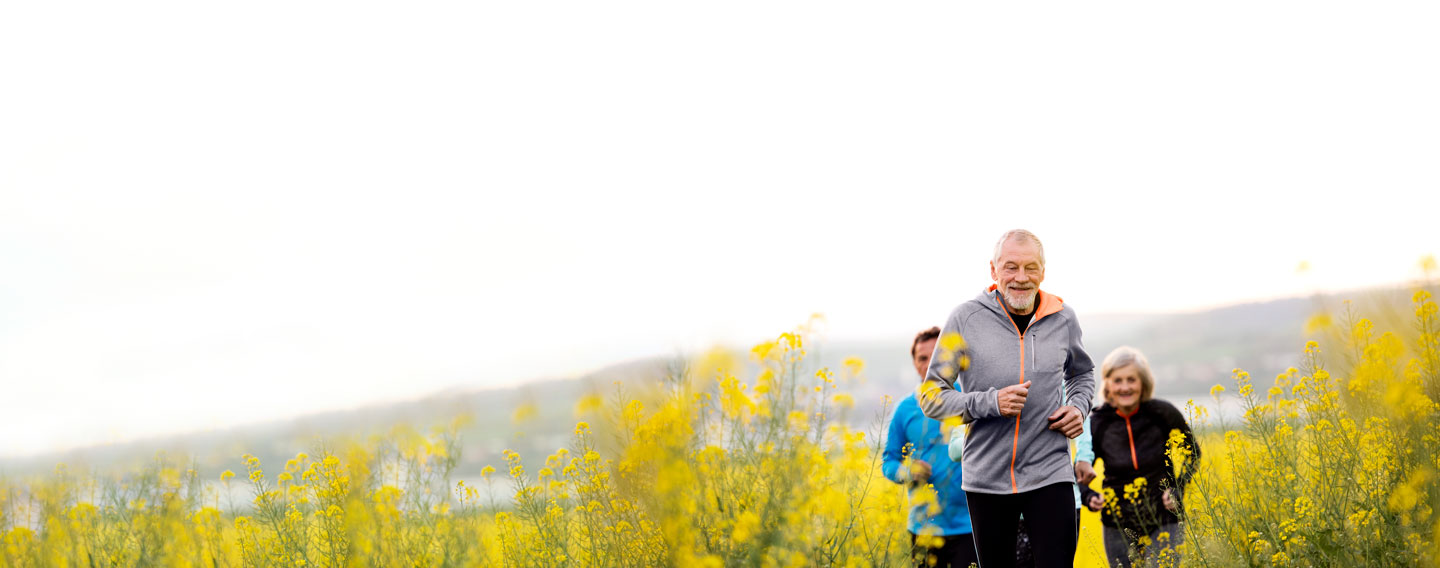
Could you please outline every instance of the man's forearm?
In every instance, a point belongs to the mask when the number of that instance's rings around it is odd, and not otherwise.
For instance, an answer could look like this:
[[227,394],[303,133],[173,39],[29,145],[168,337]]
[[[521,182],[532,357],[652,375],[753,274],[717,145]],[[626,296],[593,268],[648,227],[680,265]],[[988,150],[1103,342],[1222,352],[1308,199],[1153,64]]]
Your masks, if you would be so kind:
[[1066,405],[1074,407],[1080,411],[1082,420],[1088,420],[1094,389],[1093,369],[1067,378],[1065,382]]
[[974,393],[958,391],[947,383],[937,379],[928,379],[920,384],[917,400],[924,416],[939,420],[960,416],[962,423],[968,423],[981,418],[1000,416],[997,392],[993,389]]

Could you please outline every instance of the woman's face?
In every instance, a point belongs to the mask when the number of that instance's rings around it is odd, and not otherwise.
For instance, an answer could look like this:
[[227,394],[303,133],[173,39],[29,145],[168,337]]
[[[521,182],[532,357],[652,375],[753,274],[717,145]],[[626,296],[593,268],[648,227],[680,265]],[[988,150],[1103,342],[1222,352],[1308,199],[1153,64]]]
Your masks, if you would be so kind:
[[1121,411],[1131,411],[1139,404],[1141,398],[1142,384],[1137,368],[1133,363],[1113,370],[1105,379],[1105,385],[1111,404]]

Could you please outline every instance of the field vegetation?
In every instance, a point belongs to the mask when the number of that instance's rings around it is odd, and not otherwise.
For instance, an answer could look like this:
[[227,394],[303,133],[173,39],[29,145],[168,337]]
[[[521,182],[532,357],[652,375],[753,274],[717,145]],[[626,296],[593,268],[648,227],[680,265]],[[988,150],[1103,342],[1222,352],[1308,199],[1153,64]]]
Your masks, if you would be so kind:
[[[675,367],[660,385],[618,384],[578,400],[571,440],[535,467],[511,451],[472,480],[455,479],[463,420],[422,432],[406,428],[365,440],[338,440],[305,448],[283,463],[264,463],[248,454],[239,470],[205,471],[179,457],[158,455],[145,467],[114,471],[77,471],[60,464],[48,475],[0,481],[0,566],[896,566],[908,562],[905,490],[879,474],[885,415],[842,421],[856,406],[848,387],[864,377],[864,362],[851,358],[836,368],[815,368],[807,357],[809,327],[803,326],[741,354],[717,350]],[[1440,483],[1440,331],[1434,298],[1422,290],[1412,297],[1413,318],[1404,329],[1383,330],[1350,311],[1313,320],[1317,341],[1304,345],[1302,362],[1263,386],[1237,368],[1232,385],[1214,388],[1215,397],[1239,397],[1244,416],[1215,416],[1205,406],[1188,405],[1204,449],[1199,475],[1185,494],[1187,538],[1179,556],[1160,560],[1190,566],[1433,566],[1440,557]],[[1097,517],[1088,513],[1082,524],[1081,565],[1099,565]],[[511,418],[521,424],[534,419],[538,408],[521,405]],[[937,506],[920,490],[919,506]]]

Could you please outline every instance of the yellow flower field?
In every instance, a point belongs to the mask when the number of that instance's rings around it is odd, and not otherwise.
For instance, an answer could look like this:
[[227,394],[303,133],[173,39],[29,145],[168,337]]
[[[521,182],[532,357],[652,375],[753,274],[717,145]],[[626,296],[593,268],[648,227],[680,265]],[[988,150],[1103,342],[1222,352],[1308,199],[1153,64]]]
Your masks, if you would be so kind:
[[[423,434],[401,428],[384,438],[303,453],[282,464],[264,464],[247,454],[243,471],[200,472],[176,458],[158,457],[147,467],[110,477],[80,474],[60,465],[45,478],[0,481],[0,566],[896,566],[908,563],[904,489],[879,475],[884,415],[868,429],[854,429],[838,419],[855,405],[842,386],[863,374],[863,362],[851,358],[839,370],[807,367],[805,327],[756,346],[744,358],[718,351],[697,358],[657,387],[581,398],[571,441],[532,472],[514,451],[484,471],[478,486],[450,477],[459,459],[458,423]],[[1187,541],[1178,562],[1188,566],[1433,566],[1440,555],[1440,518],[1433,514],[1440,498],[1440,355],[1436,303],[1422,291],[1415,295],[1413,328],[1378,334],[1370,322],[1351,315],[1328,354],[1315,341],[1305,347],[1303,368],[1285,370],[1264,388],[1237,369],[1233,389],[1246,412],[1236,423],[1190,406],[1204,451],[1200,472],[1185,496]],[[1098,513],[1084,512],[1078,566],[1103,566]],[[230,503],[228,487],[248,497],[248,502]],[[1215,387],[1214,396],[1229,396],[1232,387]]]
[[[1202,409],[1192,411],[1192,421],[1212,428],[1200,442],[1205,449],[1201,469],[1187,495],[1191,541],[1188,564],[1226,566],[1434,566],[1440,556],[1440,519],[1434,515],[1440,496],[1435,473],[1440,470],[1440,341],[1436,303],[1427,291],[1414,293],[1412,329],[1378,334],[1373,323],[1347,310],[1329,341],[1340,357],[1327,357],[1315,340],[1306,345],[1303,367],[1284,370],[1267,388],[1255,384],[1248,373],[1237,369],[1233,380],[1245,414],[1238,423],[1213,423]],[[1224,387],[1217,386],[1212,395],[1223,396]]]

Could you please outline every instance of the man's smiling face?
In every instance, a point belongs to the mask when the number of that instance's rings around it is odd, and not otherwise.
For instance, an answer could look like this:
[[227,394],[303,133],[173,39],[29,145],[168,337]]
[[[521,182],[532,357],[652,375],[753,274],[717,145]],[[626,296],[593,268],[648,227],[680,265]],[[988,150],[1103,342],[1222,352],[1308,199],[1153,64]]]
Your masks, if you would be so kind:
[[1044,267],[1041,261],[1040,248],[1033,241],[1011,238],[1001,245],[999,257],[991,262],[992,278],[997,285],[1010,311],[1020,315],[1029,314],[1034,308],[1039,288],[1044,276]]

